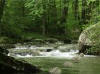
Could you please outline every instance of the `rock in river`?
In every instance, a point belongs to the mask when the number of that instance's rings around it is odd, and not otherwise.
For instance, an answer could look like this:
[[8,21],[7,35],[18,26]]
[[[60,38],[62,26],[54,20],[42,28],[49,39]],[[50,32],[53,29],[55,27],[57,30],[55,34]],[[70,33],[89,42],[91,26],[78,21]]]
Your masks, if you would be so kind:
[[[79,38],[78,45],[79,43],[79,49],[80,51],[78,52],[88,54],[90,53],[95,55],[99,55],[97,54],[95,54],[99,52],[100,52],[100,50],[95,51],[97,50],[93,50],[88,52],[89,48],[90,48],[94,46],[98,46],[96,45],[100,43],[100,23],[98,23],[93,25],[92,25],[86,29],[82,32]],[[100,53],[99,53],[99,54],[100,54]]]

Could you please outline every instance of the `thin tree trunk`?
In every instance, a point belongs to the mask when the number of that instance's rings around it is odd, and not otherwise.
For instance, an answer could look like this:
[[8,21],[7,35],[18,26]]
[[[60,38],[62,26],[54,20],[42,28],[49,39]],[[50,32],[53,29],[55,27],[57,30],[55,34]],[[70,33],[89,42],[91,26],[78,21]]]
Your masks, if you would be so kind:
[[[47,11],[47,23],[49,26],[50,22],[49,23],[50,20],[50,8],[49,10],[50,7],[49,2],[51,1],[48,0],[47,8],[48,6]],[[46,28],[47,28],[46,33],[47,35],[49,33],[48,26]]]
[[46,5],[45,0],[42,0],[42,6],[44,11],[42,19],[42,34],[45,35],[46,35],[46,17],[47,17],[46,13],[45,9],[46,11]]
[[46,35],[46,28],[45,24],[45,20],[44,17],[42,23],[43,21],[42,25],[43,23],[42,28],[42,34],[45,35]]
[[1,19],[3,15],[4,8],[5,4],[5,0],[0,0],[0,22],[1,24]]
[[74,4],[73,7],[74,15],[76,20],[79,20],[79,5],[78,7],[79,1],[78,0],[74,0],[73,3]]
[[[65,24],[63,23],[67,23],[68,14],[69,2],[68,0],[63,0],[64,8],[63,6],[62,15],[61,23]],[[65,25],[64,30],[65,28],[64,32],[65,30],[65,36],[67,34],[66,25],[66,24]]]
[[0,0],[0,36],[2,32],[1,33],[2,29],[1,31],[2,28],[1,25],[1,21],[3,14],[5,4],[5,0]]
[[22,9],[22,15],[24,18],[25,14],[25,2],[23,0]]
[[87,4],[87,0],[82,0],[82,24],[86,24],[86,10]]

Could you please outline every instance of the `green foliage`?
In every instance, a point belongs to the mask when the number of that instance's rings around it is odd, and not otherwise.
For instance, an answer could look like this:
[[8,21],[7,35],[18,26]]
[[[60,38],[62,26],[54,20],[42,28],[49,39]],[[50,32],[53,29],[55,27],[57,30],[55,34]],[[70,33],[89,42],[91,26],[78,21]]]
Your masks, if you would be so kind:
[[[81,31],[90,25],[98,22],[100,19],[99,20],[100,14],[99,16],[100,10],[99,11],[100,6],[99,4],[100,2],[97,0],[7,0],[6,3],[4,11],[2,10],[0,10],[4,12],[3,14],[2,21],[0,25],[0,31],[1,35],[11,37],[9,38],[21,39],[27,37],[27,35],[32,34],[33,34],[33,38],[34,37],[40,38],[41,37],[36,35],[46,36],[50,36],[58,38],[56,37],[60,35],[61,35],[62,38],[72,40],[77,40],[79,35]],[[27,34],[26,35],[26,36],[23,35]],[[1,14],[0,16],[2,16]]]

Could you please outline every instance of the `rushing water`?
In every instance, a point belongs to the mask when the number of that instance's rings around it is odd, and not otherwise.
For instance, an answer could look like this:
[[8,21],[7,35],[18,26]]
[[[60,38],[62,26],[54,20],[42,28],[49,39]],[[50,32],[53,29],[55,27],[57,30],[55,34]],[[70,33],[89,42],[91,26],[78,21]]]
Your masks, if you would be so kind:
[[[39,52],[39,55],[38,56],[34,56],[30,54],[27,53],[27,54],[23,56],[19,54],[16,54],[16,58],[17,57],[23,58],[28,57],[26,58],[31,57],[50,57],[63,58],[72,58],[76,56],[77,56],[78,50],[71,50],[68,52],[62,52],[59,50],[54,50],[50,52]],[[9,56],[11,55],[9,54],[8,54]]]
[[[28,50],[30,51],[33,50],[39,51],[39,54],[40,55],[35,55],[35,56],[31,54],[27,53],[24,56],[19,54],[18,52],[15,57],[22,59],[23,59],[28,62],[34,65],[36,65],[42,68],[43,71],[48,71],[53,68],[58,67],[60,68],[62,72],[59,74],[100,74],[100,57],[99,57],[92,55],[84,55],[84,57],[82,57],[81,58],[82,59],[78,59],[78,60],[76,58],[76,61],[78,61],[77,64],[75,61],[74,63],[75,59],[74,58],[76,57],[80,58],[81,57],[78,54],[77,55],[78,51],[78,49],[77,51],[75,47],[75,50],[73,46],[73,48],[69,45],[62,45],[64,46],[60,46],[56,48],[52,46],[40,46],[42,47],[36,46],[29,46],[31,47],[25,46],[18,46],[12,50],[16,51],[14,52],[18,51],[22,51],[21,52],[25,50],[25,51]],[[52,51],[48,52],[47,53],[46,49],[53,49]],[[67,66],[64,66],[64,63],[67,62]],[[11,56],[10,53],[7,55]],[[46,50],[44,51],[40,51],[40,50]],[[46,73],[41,73],[44,74],[48,74]],[[61,51],[63,50],[64,52]],[[38,48],[39,50],[37,50]],[[73,62],[73,59],[74,59],[74,60]]]
[[[54,46],[50,46],[50,45],[49,46],[41,46],[40,48],[39,46],[35,46],[35,45],[34,46],[16,46],[16,48],[13,49],[13,50],[16,54],[15,54],[16,57],[21,57],[21,58],[27,57],[28,58],[28,57],[56,57],[57,58],[59,57],[59,58],[62,58],[63,57],[63,58],[66,57],[66,58],[72,58],[76,56],[76,53],[78,53],[78,50],[75,49],[72,49],[73,45],[63,45],[63,46],[59,46],[56,48]],[[35,52],[37,53],[38,52],[39,54],[34,56]],[[30,51],[35,51],[34,53],[32,52],[32,54],[30,54]],[[20,51],[21,52],[26,55],[21,55]],[[64,50],[64,52],[61,51],[61,50]],[[26,53],[26,51],[29,51],[29,52]],[[47,50],[50,50],[49,52]],[[10,56],[10,53],[8,54]],[[41,52],[40,50],[42,50]],[[24,51],[23,53],[22,51]],[[16,53],[17,51],[18,53]],[[69,48],[67,49],[67,48]],[[29,51],[29,50],[31,50]],[[65,50],[67,50],[65,51]],[[71,47],[71,48],[70,48]],[[19,51],[19,52],[18,51]],[[19,54],[20,53],[20,54]]]
[[[13,56],[23,58],[36,57],[51,57],[60,58],[64,58],[71,59],[78,56],[77,52],[78,53],[79,52],[75,46],[76,45],[68,44],[66,45],[58,46],[56,49],[55,47],[48,45],[50,46],[40,46],[42,47],[38,46],[34,45],[35,46],[15,46],[17,47],[12,50],[15,52],[20,51]],[[92,56],[88,55],[83,55],[86,57],[96,57],[92,55],[90,55]],[[52,50],[48,52],[45,50],[50,49]],[[38,55],[33,55],[37,53],[38,51]],[[10,52],[8,55],[11,56]],[[26,54],[26,51],[30,51],[28,52]],[[32,51],[36,51],[34,53]],[[64,50],[64,52],[61,51]],[[23,54],[25,55],[20,55]],[[40,51],[41,50],[43,51]],[[25,52],[22,52],[23,51]],[[31,55],[30,53],[31,52]]]
[[41,52],[42,57],[43,56],[52,57],[56,57],[63,58],[61,57],[65,58],[63,57],[70,58],[77,56],[76,55],[77,52],[78,54],[78,50],[71,50],[68,52],[62,52],[58,50],[53,50],[55,51],[47,52]]

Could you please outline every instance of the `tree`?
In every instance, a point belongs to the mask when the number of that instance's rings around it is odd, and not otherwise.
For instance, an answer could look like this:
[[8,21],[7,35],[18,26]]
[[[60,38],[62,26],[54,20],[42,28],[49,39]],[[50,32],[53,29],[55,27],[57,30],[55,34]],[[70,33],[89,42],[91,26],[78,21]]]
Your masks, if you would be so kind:
[[1,28],[1,21],[3,14],[5,4],[5,0],[0,0],[0,34],[0,36],[2,32],[1,31],[2,31]]
[[1,19],[3,15],[4,8],[5,4],[5,0],[0,0],[0,22],[1,24]]
[[[69,0],[63,0],[63,4],[64,6],[63,6],[63,10],[62,10],[62,18],[61,21],[63,24],[65,24],[65,27],[64,28],[65,28],[64,32],[65,31],[65,36],[67,32],[67,30],[66,30],[67,19],[68,19]],[[66,24],[65,24],[66,23]]]
[[[81,28],[83,28],[84,25],[88,26],[88,24],[93,24],[95,21],[95,23],[99,21],[99,8],[100,8],[99,4],[99,0],[7,0],[6,2],[5,11],[4,8],[4,4],[2,3],[0,7],[1,7],[0,15],[0,19],[2,17],[2,26],[3,34],[7,36],[12,37],[21,36],[21,37],[25,35],[22,34],[30,33],[34,35],[34,33],[39,34],[44,36],[57,37],[57,39],[60,34],[62,36],[60,37],[71,39],[77,39],[79,35]],[[6,1],[4,0],[0,0],[1,1]],[[4,15],[3,12],[3,11],[1,10],[4,10]],[[3,13],[3,17],[2,16],[2,15]],[[10,16],[10,20],[9,18]],[[10,33],[12,34],[9,34]]]
[[88,6],[87,5],[87,0],[82,0],[82,12],[81,16],[82,14],[81,20],[82,18],[82,24],[87,24],[86,18],[87,20],[86,16],[87,10],[86,10]]

